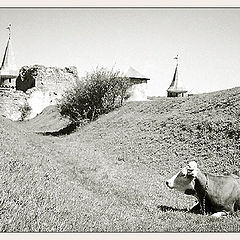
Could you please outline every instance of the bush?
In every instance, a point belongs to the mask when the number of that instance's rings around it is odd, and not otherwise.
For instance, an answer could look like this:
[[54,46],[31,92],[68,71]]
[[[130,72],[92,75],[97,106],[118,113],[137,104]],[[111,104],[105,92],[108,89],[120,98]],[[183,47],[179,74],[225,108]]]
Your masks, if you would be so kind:
[[118,107],[122,106],[123,102],[126,97],[126,92],[130,85],[130,80],[118,71],[110,70],[103,68],[98,68],[87,74],[81,79],[75,87],[65,93],[58,106],[60,110],[61,115],[70,119],[72,123],[77,125],[85,121],[91,121],[96,119],[102,114],[108,113]]

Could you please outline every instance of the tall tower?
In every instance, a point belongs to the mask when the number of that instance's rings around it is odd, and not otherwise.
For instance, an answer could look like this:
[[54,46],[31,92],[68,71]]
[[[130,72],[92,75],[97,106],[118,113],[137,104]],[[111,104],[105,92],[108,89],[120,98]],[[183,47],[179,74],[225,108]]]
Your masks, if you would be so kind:
[[11,24],[9,24],[9,25],[7,28],[9,32],[8,40],[7,43],[4,54],[2,62],[0,69],[0,86],[10,86],[14,84],[11,84],[11,80],[17,77],[18,75],[18,69],[16,64],[13,50],[11,42]]

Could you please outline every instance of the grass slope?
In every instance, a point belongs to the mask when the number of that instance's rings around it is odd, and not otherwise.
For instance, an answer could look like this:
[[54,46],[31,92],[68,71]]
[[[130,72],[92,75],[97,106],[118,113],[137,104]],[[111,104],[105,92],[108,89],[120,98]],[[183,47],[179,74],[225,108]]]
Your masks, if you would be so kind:
[[187,213],[186,208],[191,206],[195,202],[194,198],[169,190],[165,185],[165,180],[186,163],[191,160],[197,161],[200,168],[214,173],[228,173],[240,168],[239,158],[240,148],[240,88],[176,99],[160,98],[145,102],[131,102],[120,108],[79,129],[70,135],[58,137],[44,136],[34,133],[34,131],[59,131],[59,121],[54,110],[52,115],[47,111],[33,120],[22,123],[16,123],[0,118],[0,166],[1,188],[0,208],[1,214],[0,231],[35,231],[47,232],[51,231],[84,232],[204,232],[216,231],[220,232],[229,231],[234,232],[240,230],[239,213],[220,219],[216,219],[206,216]]
[[55,106],[50,106],[46,107],[43,111],[34,118],[25,122],[27,122],[27,124],[25,124],[29,130],[33,130],[36,132],[56,132],[68,126],[69,122],[65,117],[64,119],[58,111],[57,106],[53,105]]

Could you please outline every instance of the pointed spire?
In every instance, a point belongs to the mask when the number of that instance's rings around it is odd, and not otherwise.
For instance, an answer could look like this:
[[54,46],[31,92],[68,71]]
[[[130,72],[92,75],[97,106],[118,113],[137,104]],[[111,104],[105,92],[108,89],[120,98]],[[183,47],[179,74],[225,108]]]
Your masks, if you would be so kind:
[[169,89],[168,87],[168,92],[170,90],[174,90],[175,89],[176,91],[178,84],[178,63],[177,63],[174,74],[173,79],[171,83]]
[[177,61],[174,74],[173,79],[168,89],[166,90],[169,92],[181,93],[181,92],[185,93],[183,92],[187,92],[187,91],[181,84],[178,78],[178,59],[179,59],[178,55],[173,59],[176,59]]
[[3,58],[0,70],[0,77],[3,78],[7,79],[14,78],[18,76],[18,70],[15,61],[14,53],[12,48],[11,39],[11,24],[9,24],[9,25],[6,29],[10,30],[9,31],[9,35],[6,47]]

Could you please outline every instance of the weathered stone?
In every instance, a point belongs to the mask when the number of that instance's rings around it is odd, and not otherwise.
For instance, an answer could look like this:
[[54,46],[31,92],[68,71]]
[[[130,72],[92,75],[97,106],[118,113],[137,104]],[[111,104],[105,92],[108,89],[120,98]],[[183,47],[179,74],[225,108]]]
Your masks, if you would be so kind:
[[26,119],[34,118],[37,114],[41,113],[44,108],[51,105],[55,105],[62,95],[66,90],[71,88],[78,82],[78,77],[77,68],[75,67],[55,68],[57,67],[47,67],[39,65],[32,66],[26,66],[22,67],[16,80],[16,90],[8,88],[2,89],[0,92],[0,114],[12,120],[20,120],[22,116],[21,108],[25,105],[30,106],[31,110],[29,114]]
[[75,84],[78,79],[77,67],[56,68],[58,67],[47,67],[40,65],[35,65],[33,66],[25,66],[20,69],[19,75],[16,81],[16,89],[21,90],[25,92],[31,88],[36,87],[44,91],[49,91],[60,95],[67,89]]
[[31,112],[26,118],[26,119],[30,119],[35,117],[37,115],[42,112],[43,109],[51,105],[56,105],[57,103],[57,101],[60,97],[60,95],[57,95],[50,91],[46,90],[44,90],[44,91],[38,88],[34,87],[26,91],[27,100],[28,104],[31,108]]
[[26,94],[21,91],[19,91],[11,89],[1,89],[0,92],[0,111],[1,115],[14,121],[22,119],[21,118],[21,114],[22,114],[20,109],[27,103],[27,98]]

